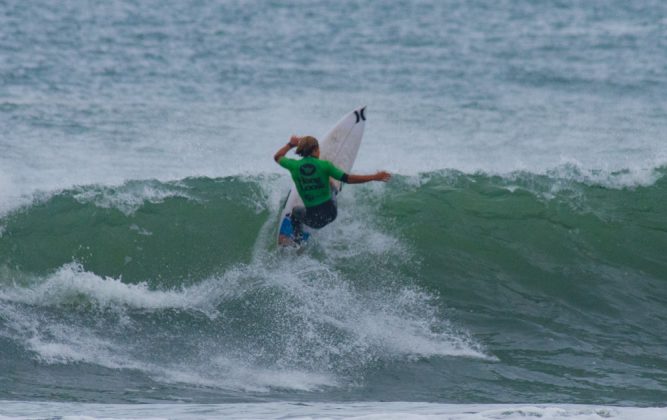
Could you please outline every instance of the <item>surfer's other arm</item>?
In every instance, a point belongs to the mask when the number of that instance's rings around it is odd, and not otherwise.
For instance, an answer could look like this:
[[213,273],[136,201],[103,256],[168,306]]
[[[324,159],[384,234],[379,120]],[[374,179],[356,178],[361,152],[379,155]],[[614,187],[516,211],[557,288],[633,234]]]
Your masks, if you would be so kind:
[[378,181],[387,182],[391,178],[391,174],[385,171],[380,171],[376,173],[371,175],[363,175],[347,174],[346,176],[342,181],[349,184],[357,184],[369,182],[374,181]]
[[301,138],[297,136],[291,136],[290,141],[280,149],[278,150],[274,156],[274,160],[277,162],[283,157],[285,156],[290,149],[297,146],[299,141]]

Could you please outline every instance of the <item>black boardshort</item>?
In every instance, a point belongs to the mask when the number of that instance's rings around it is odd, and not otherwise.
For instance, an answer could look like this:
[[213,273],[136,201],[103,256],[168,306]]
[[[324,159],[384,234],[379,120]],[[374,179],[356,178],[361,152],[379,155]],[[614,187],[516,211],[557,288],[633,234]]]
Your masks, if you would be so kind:
[[311,207],[297,207],[293,209],[291,217],[293,224],[297,224],[302,223],[312,228],[319,229],[325,226],[335,220],[337,216],[337,207],[334,200],[329,200],[321,204]]

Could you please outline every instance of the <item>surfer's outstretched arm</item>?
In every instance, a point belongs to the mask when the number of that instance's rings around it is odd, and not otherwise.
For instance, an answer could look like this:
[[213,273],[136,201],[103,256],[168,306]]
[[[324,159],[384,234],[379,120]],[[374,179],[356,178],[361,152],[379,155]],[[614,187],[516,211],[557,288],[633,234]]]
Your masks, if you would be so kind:
[[290,149],[297,146],[300,139],[300,137],[296,136],[292,136],[289,142],[280,149],[278,150],[274,156],[274,160],[277,162],[283,157],[285,156]]
[[348,174],[345,182],[349,184],[357,184],[369,182],[374,181],[378,181],[387,182],[391,178],[391,174],[385,171],[380,171],[376,173],[371,175],[360,175]]

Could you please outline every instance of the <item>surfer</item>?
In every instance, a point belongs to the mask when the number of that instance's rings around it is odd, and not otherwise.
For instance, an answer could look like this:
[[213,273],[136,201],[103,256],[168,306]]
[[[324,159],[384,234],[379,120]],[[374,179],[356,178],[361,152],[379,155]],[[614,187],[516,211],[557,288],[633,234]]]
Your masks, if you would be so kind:
[[[391,176],[388,172],[380,171],[371,175],[363,175],[347,174],[329,161],[319,159],[320,153],[319,144],[316,138],[311,136],[292,136],[289,142],[274,154],[274,160],[281,166],[289,170],[305,207],[295,207],[291,213],[291,219],[294,230],[295,238],[300,239],[303,224],[316,229],[322,228],[337,218],[337,209],[335,199],[337,191],[330,181],[330,178],[349,184],[356,184],[377,181],[387,182]],[[302,157],[301,159],[292,159],[285,157],[288,151],[296,146],[296,153]]]

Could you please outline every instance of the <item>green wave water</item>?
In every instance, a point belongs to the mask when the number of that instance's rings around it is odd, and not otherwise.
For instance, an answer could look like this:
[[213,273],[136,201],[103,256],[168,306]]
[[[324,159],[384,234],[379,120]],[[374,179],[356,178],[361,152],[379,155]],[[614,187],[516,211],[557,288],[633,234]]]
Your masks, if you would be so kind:
[[84,186],[36,198],[34,202],[3,217],[0,251],[0,372],[0,399],[120,402],[192,401],[384,400],[497,403],[522,401],[638,405],[662,404],[667,396],[667,340],[659,327],[667,318],[667,219],[665,215],[667,180],[664,168],[655,171],[655,182],[626,187],[614,186],[624,173],[611,174],[604,184],[575,172],[543,174],[517,173],[503,177],[447,171],[395,178],[388,185],[348,186],[341,195],[339,220],[321,231],[301,252],[276,249],[275,232],[285,177],[188,178],[177,182],[133,181],[116,187]]

